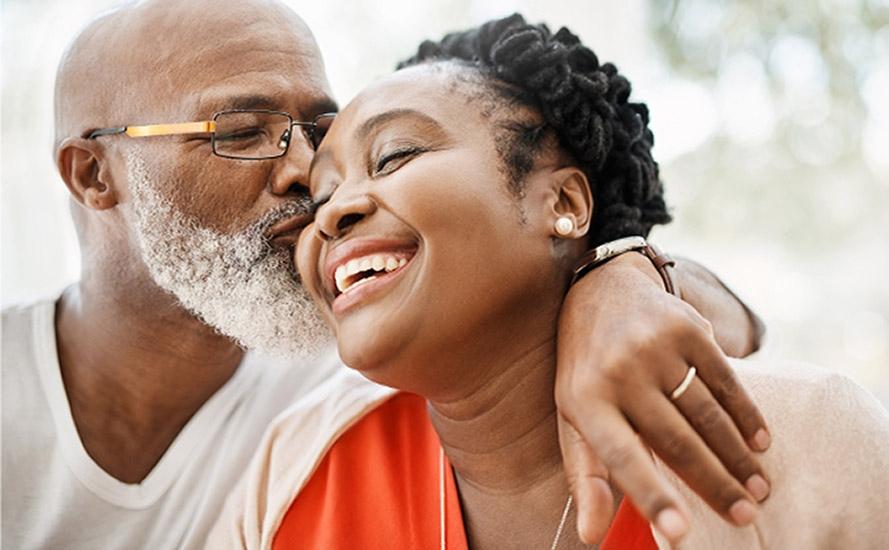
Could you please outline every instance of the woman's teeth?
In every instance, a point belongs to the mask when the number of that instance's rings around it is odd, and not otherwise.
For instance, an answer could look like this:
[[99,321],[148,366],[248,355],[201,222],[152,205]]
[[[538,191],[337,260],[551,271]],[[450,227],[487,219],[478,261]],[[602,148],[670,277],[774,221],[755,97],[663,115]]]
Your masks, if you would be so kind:
[[375,255],[351,260],[337,268],[334,274],[336,287],[340,294],[357,287],[376,278],[376,273],[385,272],[391,272],[407,264],[407,259],[384,254]]

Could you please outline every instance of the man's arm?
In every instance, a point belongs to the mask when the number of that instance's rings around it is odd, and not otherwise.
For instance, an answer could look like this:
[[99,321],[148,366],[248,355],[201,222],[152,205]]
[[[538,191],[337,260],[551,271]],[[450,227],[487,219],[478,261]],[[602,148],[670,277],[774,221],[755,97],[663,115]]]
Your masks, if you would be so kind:
[[688,259],[676,258],[676,271],[681,291],[681,298],[697,310],[712,326],[716,340],[724,353],[730,357],[745,357],[758,350],[765,331],[765,326],[755,313],[750,309],[714,274],[702,266]]
[[[637,253],[626,253],[592,270],[572,287],[563,306],[559,329],[556,399],[560,415],[560,432],[566,470],[578,507],[578,528],[585,543],[601,542],[613,514],[611,483],[630,498],[647,520],[675,542],[689,530],[687,508],[680,497],[655,468],[649,454],[652,450],[721,516],[735,525],[749,525],[757,510],[756,503],[769,495],[768,479],[752,449],[763,451],[770,442],[764,419],[739,382],[713,334],[717,332],[733,353],[741,355],[756,348],[757,320],[712,274],[688,261],[679,262],[675,281],[689,304],[665,292],[660,277],[648,259]],[[694,365],[698,373],[685,395],[674,400],[669,397]],[[705,319],[700,312],[707,312],[713,319]]]

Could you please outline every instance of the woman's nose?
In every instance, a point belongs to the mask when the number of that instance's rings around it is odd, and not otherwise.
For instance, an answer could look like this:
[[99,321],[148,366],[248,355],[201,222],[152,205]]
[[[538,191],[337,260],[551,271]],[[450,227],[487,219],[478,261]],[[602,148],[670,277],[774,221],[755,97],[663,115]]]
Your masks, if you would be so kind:
[[326,240],[343,236],[357,223],[376,210],[376,204],[364,193],[350,193],[340,186],[329,199],[317,211],[315,221],[316,228],[322,238]]

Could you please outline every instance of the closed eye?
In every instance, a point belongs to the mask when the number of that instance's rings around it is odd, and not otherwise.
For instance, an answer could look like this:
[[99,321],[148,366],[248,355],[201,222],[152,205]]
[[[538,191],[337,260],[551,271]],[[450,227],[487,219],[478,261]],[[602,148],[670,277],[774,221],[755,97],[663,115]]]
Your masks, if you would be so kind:
[[374,171],[374,175],[387,174],[397,170],[400,166],[404,165],[407,161],[421,153],[427,150],[421,147],[404,147],[406,148],[397,149],[381,156],[377,162]]
[[232,131],[225,134],[216,134],[216,141],[233,141],[251,139],[257,138],[263,133],[263,129],[259,128],[246,128]]

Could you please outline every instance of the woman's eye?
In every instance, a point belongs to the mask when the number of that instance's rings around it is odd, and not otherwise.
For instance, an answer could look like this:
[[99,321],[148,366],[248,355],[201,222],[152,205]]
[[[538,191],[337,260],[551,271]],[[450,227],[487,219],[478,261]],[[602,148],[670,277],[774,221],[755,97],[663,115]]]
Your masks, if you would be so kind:
[[376,174],[392,172],[405,163],[411,158],[424,151],[424,149],[417,147],[410,147],[396,150],[385,154],[380,157],[376,164],[374,172]]

